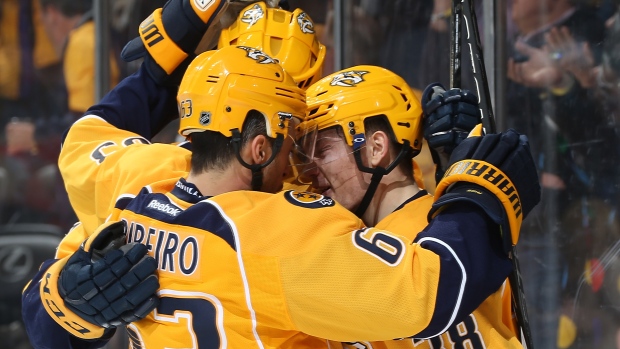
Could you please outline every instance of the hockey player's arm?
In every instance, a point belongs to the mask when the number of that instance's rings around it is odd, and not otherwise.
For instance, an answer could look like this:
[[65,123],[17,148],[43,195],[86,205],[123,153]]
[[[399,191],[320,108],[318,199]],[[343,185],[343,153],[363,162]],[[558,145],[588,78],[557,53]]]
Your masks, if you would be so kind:
[[510,260],[502,252],[497,226],[478,208],[470,208],[464,205],[455,205],[437,216],[424,231],[419,234],[415,243],[402,236],[374,228],[362,229],[334,238],[301,255],[283,259],[280,264],[282,274],[283,290],[289,316],[296,329],[314,336],[340,341],[360,341],[387,340],[406,337],[427,338],[445,332],[450,325],[461,320],[479,306],[485,299],[499,288],[511,270]]
[[101,101],[88,109],[84,115],[95,115],[106,121],[112,127],[131,132],[149,140],[171,121],[178,117],[176,102],[176,88],[162,86],[157,84],[146,71],[145,67],[141,66],[137,72],[124,79],[113,89],[103,97]]
[[[136,193],[145,185],[164,178],[153,178],[148,175],[155,173],[183,176],[189,167],[188,157],[190,153],[185,149],[170,145],[147,145],[151,136],[171,118],[164,117],[177,114],[172,90],[156,85],[143,69],[124,80],[116,87],[99,103],[89,110],[90,115],[86,115],[72,125],[65,138],[59,159],[59,167],[70,201],[80,220],[87,226],[90,233],[110,215],[110,204],[117,200],[119,195]],[[166,164],[161,157],[166,157]]]

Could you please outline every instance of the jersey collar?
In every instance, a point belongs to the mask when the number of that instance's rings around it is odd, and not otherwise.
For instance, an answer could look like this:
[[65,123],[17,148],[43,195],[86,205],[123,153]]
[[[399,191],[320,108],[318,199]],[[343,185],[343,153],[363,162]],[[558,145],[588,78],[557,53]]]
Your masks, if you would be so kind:
[[401,209],[407,204],[415,200],[424,196],[428,195],[428,192],[425,190],[420,190],[420,191],[410,198],[405,201],[394,210],[393,212],[397,211]]
[[171,194],[181,200],[187,202],[192,203],[196,203],[206,198],[202,195],[198,189],[194,184],[187,182],[184,178],[180,178],[176,183],[174,188],[172,189]]

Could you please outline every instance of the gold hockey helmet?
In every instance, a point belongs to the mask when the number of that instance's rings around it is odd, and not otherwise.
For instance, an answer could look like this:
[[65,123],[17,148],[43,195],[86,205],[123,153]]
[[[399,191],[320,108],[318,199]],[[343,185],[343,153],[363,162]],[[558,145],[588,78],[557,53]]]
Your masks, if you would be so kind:
[[264,2],[259,2],[247,6],[240,14],[236,21],[229,27],[222,30],[218,44],[218,48],[233,45],[241,45],[259,49],[280,62],[286,72],[291,75],[299,87],[305,89],[320,79],[326,51],[326,47],[318,41],[314,24],[308,15],[302,9],[297,9],[292,12],[276,8],[267,8]]
[[413,91],[401,77],[386,69],[375,66],[362,65],[342,70],[326,77],[310,87],[306,92],[308,106],[306,120],[302,126],[316,123],[319,130],[335,126],[342,127],[348,145],[353,146],[355,141],[355,135],[365,134],[364,120],[369,117],[384,115],[389,123],[398,142],[402,144],[407,140],[413,149],[413,155],[417,154],[422,146],[422,110],[420,102]]
[[208,51],[199,55],[189,66],[182,80],[177,97],[180,119],[179,133],[184,136],[207,130],[221,132],[224,136],[231,137],[233,129],[241,129],[249,110],[256,110],[263,114],[266,120],[268,136],[275,138],[278,133],[286,137],[288,133],[288,124],[292,117],[303,121],[306,106],[304,91],[299,88],[292,79],[275,60],[260,50],[244,46],[227,46],[215,51]]

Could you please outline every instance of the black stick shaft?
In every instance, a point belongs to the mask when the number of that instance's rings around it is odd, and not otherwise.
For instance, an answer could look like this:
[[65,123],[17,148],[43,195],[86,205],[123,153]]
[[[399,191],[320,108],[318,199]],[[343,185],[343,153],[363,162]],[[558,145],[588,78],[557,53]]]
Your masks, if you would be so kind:
[[491,99],[482,50],[481,43],[473,1],[469,0],[461,0],[468,2],[467,6],[463,6],[463,13],[464,11],[463,21],[465,25],[465,30],[463,33],[466,37],[466,43],[469,49],[473,73],[477,91],[479,98],[479,103],[482,119],[482,123],[486,133],[496,133],[496,128]]
[[463,6],[461,0],[453,0],[452,4],[451,25],[451,36],[450,59],[450,88],[461,88],[461,30],[462,10]]
[[[476,16],[472,0],[453,0],[452,9],[451,53],[450,58],[451,88],[461,88],[461,36],[466,34],[466,43],[469,49],[472,67],[479,103],[485,133],[493,133],[497,132],[492,106],[482,51]],[[527,349],[533,349],[533,343],[527,310],[523,286],[520,274],[520,269],[517,255],[513,245],[511,256],[513,271],[509,277],[513,301],[513,307],[517,317],[518,324],[523,334],[523,340]],[[465,25],[465,33],[462,32],[461,23]],[[467,2],[466,7],[463,2]]]

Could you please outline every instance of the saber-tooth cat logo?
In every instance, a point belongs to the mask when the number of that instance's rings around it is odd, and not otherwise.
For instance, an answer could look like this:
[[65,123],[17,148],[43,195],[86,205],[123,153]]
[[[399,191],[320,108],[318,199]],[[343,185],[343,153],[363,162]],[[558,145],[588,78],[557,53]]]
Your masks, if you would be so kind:
[[360,82],[364,81],[363,75],[368,73],[368,71],[347,71],[341,73],[334,76],[330,84],[332,86],[353,87],[360,83]]
[[248,10],[244,12],[240,20],[245,23],[248,23],[250,27],[251,26],[255,24],[259,19],[263,18],[264,14],[264,13],[261,7],[257,4],[256,3],[253,7]]
[[239,46],[237,47],[244,50],[247,52],[247,56],[261,64],[268,64],[272,63],[275,64],[276,62],[275,60],[263,52],[257,49],[245,46]]
[[303,12],[298,15],[297,20],[302,32],[310,34],[315,33],[313,24],[306,13]]

